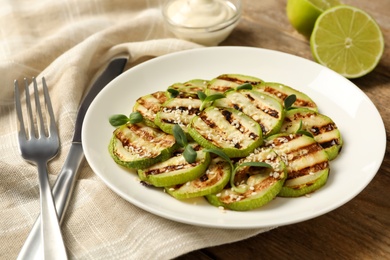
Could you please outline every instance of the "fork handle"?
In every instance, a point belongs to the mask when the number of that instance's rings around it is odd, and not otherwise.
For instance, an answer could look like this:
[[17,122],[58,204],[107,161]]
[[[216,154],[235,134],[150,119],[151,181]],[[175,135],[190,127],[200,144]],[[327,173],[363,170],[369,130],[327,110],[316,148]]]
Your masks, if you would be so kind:
[[66,249],[64,243],[62,236],[57,213],[54,202],[52,193],[49,182],[46,162],[37,162],[38,169],[39,183],[40,190],[41,224],[41,230],[43,243],[44,259],[67,259]]
[[[63,219],[72,194],[73,189],[77,180],[78,170],[84,161],[84,155],[81,143],[72,143],[66,160],[57,178],[52,190],[56,208],[61,223]],[[40,249],[42,242],[42,236],[40,232],[41,224],[40,217],[38,217],[18,256],[18,260],[42,259]]]

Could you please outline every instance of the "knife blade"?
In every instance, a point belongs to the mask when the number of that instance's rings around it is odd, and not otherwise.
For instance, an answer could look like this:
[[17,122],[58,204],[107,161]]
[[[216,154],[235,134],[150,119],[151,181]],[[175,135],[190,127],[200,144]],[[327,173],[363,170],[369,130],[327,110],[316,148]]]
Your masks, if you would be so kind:
[[[88,107],[96,96],[109,82],[122,73],[127,62],[127,58],[117,58],[112,61],[94,83],[84,98],[78,110],[72,142],[68,155],[53,187],[52,191],[55,204],[60,223],[61,223],[70,200],[77,178],[79,169],[84,160],[84,155],[82,147],[81,132],[83,121]],[[19,254],[17,259],[42,259],[41,245],[42,237],[40,232],[40,218],[39,215]]]

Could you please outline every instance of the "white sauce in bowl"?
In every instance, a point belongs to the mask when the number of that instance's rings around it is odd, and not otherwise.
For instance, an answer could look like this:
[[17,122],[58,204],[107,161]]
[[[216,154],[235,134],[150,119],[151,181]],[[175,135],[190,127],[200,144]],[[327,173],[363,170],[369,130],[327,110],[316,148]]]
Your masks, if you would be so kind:
[[171,3],[166,10],[166,14],[173,22],[182,26],[191,27],[207,27],[216,25],[221,23],[227,21],[233,17],[236,13],[234,6],[230,5],[228,1],[220,0],[176,0]]

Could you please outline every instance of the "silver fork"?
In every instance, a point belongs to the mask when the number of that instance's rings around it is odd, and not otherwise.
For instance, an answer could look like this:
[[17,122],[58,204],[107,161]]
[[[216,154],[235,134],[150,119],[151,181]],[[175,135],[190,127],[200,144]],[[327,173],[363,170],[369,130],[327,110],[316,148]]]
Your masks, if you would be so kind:
[[[38,169],[40,195],[41,221],[41,231],[43,239],[43,248],[44,258],[49,259],[67,259],[66,249],[62,237],[59,223],[48,178],[47,167],[47,162],[53,158],[58,153],[59,147],[59,139],[50,98],[46,83],[45,78],[42,78],[44,101],[46,109],[43,112],[40,102],[37,81],[33,77],[33,84],[35,104],[35,111],[33,111],[32,103],[30,99],[30,93],[28,81],[29,80],[25,79],[25,92],[28,122],[26,130],[23,117],[23,112],[21,104],[18,82],[15,80],[14,84],[15,88],[15,100],[17,116],[19,123],[19,131],[18,135],[19,147],[22,157],[27,161],[36,165]],[[44,118],[47,118],[47,130]]]

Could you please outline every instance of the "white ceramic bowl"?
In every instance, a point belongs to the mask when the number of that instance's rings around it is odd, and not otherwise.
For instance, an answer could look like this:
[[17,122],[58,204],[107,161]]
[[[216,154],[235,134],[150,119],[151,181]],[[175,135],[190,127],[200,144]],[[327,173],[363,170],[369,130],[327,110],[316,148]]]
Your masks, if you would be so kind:
[[180,24],[171,19],[168,13],[168,10],[172,4],[179,0],[169,0],[164,6],[162,12],[167,25],[171,32],[178,38],[194,42],[200,44],[208,46],[212,46],[217,45],[228,37],[232,31],[238,23],[241,16],[241,0],[223,0],[226,4],[232,8],[235,12],[233,16],[217,24],[209,26],[188,26]]

